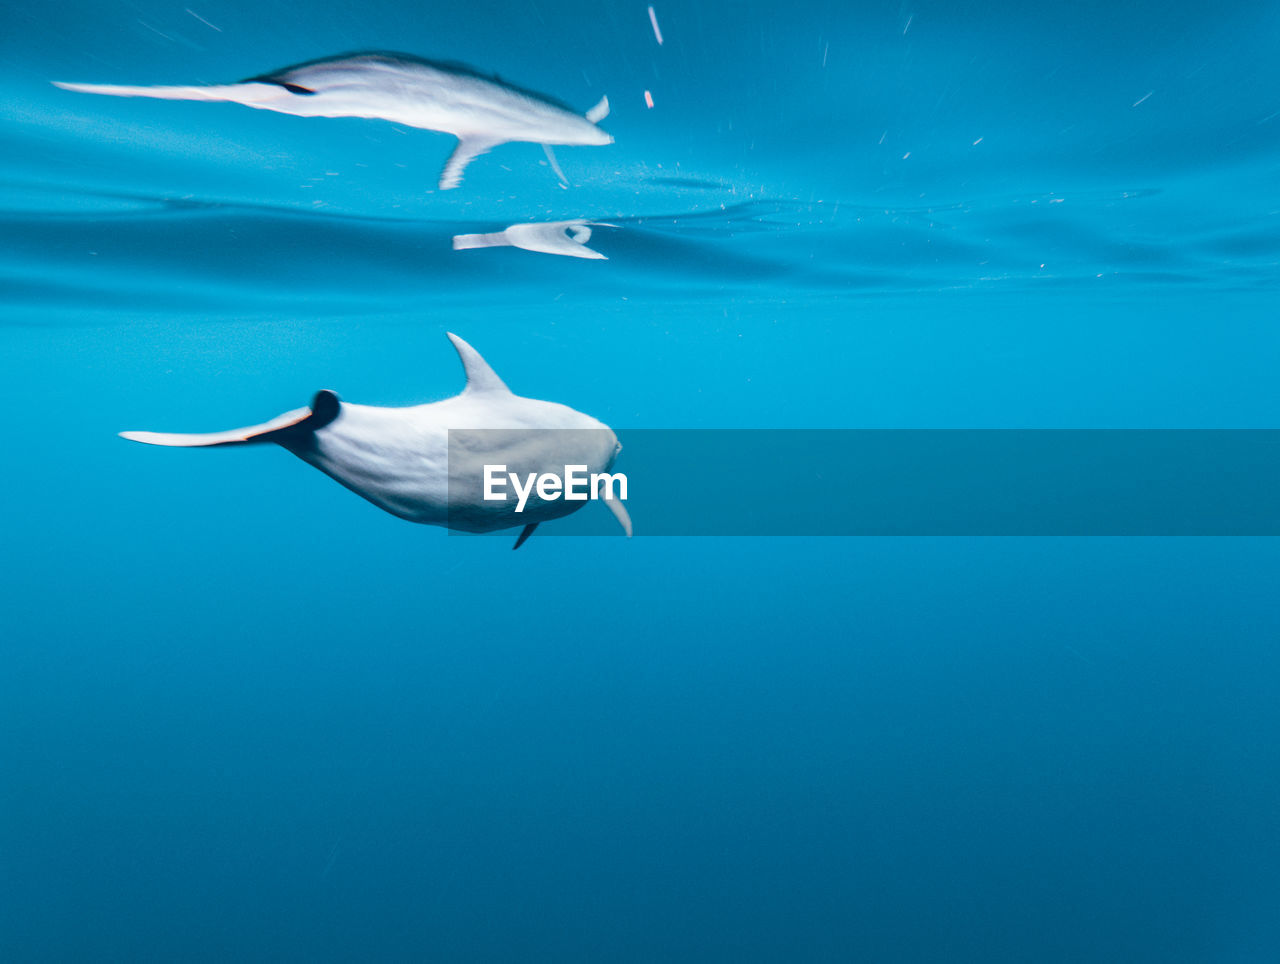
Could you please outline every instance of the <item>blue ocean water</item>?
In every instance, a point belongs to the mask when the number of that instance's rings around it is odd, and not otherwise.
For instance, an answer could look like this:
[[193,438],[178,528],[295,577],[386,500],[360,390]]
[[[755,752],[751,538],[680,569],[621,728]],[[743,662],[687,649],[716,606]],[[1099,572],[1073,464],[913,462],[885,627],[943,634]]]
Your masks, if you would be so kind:
[[[251,424],[306,403],[322,386],[366,404],[407,405],[455,394],[462,379],[444,331],[466,336],[517,392],[572,404],[618,430],[699,428],[1277,428],[1277,276],[1280,259],[1280,8],[1273,4],[831,2],[654,4],[660,45],[646,3],[249,3],[238,0],[72,2],[0,8],[0,374],[5,390],[4,553],[0,616],[0,959],[11,961],[1273,961],[1280,957],[1277,540],[1262,538],[642,538],[603,538],[465,539],[392,519],[278,450],[164,451],[125,444],[120,429],[209,430]],[[535,144],[505,144],[472,163],[459,190],[435,190],[451,138],[375,120],[297,118],[230,105],[91,97],[49,83],[219,84],[343,50],[391,48],[472,65],[585,110],[607,93],[614,146],[559,148],[565,190]],[[453,236],[566,218],[592,220],[595,261],[503,248],[453,251]],[[751,487],[708,466],[700,485]]]

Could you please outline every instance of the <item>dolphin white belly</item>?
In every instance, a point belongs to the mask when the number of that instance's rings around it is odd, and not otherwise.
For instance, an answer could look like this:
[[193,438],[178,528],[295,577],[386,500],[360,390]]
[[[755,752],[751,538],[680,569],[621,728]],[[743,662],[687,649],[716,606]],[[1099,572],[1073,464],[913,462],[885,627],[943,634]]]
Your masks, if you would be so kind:
[[517,141],[554,145],[607,145],[614,139],[596,125],[609,113],[606,97],[583,116],[547,97],[480,74],[464,65],[431,61],[405,54],[374,52],[316,60],[232,84],[201,86],[136,86],[54,82],[57,87],[78,92],[157,99],[226,102],[298,116],[371,118],[455,135],[460,141],[440,174],[439,187],[448,190],[460,184],[463,172],[472,159],[503,143]]

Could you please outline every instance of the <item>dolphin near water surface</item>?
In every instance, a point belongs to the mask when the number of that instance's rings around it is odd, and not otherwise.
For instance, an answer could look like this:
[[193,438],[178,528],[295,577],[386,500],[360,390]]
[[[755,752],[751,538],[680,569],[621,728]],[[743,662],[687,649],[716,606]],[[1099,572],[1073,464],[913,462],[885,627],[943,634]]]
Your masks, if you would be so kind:
[[588,221],[584,219],[514,224],[500,232],[455,235],[452,240],[453,250],[510,246],[530,251],[586,259],[607,260],[606,256],[586,246],[592,235],[592,227],[599,226],[615,227],[605,223]]
[[[546,498],[540,489],[526,500],[484,498],[486,466],[500,466],[524,479],[547,473],[567,476],[568,466],[584,467],[589,474],[608,474],[621,447],[612,430],[598,420],[559,403],[521,397],[512,393],[476,350],[457,335],[448,334],[463,364],[468,384],[459,395],[437,402],[398,409],[345,403],[330,391],[318,391],[311,406],[291,411],[263,424],[209,434],[120,433],[125,439],[159,446],[206,447],[274,442],[385,511],[409,521],[469,532],[489,532],[523,525],[517,549],[541,522],[563,517],[582,507],[586,499]],[[629,514],[611,486],[603,480],[591,497],[606,502],[628,537],[633,533]]]
[[582,116],[560,102],[456,63],[433,61],[406,54],[386,52],[364,52],[310,61],[233,84],[194,86],[141,86],[55,82],[55,86],[72,91],[116,96],[195,101],[227,102],[299,116],[377,118],[412,127],[453,134],[459,141],[440,174],[438,185],[443,191],[457,187],[469,162],[500,144],[521,141],[541,144],[562,183],[566,183],[550,145],[608,145],[614,139],[596,125],[610,112],[607,96]]

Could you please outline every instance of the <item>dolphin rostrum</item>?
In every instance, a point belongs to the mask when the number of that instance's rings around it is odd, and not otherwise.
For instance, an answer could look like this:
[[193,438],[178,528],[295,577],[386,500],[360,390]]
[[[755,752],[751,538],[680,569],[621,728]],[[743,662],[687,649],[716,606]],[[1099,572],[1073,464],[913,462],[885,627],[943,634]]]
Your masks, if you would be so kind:
[[[629,537],[633,529],[626,509],[607,476],[621,447],[612,430],[594,418],[561,404],[514,395],[476,350],[457,335],[448,334],[462,362],[467,381],[462,393],[442,401],[403,408],[389,408],[343,403],[333,391],[318,391],[311,406],[294,410],[260,425],[207,434],[119,433],[125,439],[161,446],[198,447],[276,443],[383,510],[406,520],[469,532],[487,532],[523,525],[517,549],[541,522],[565,516],[580,508],[588,495],[561,499],[532,488],[532,479],[548,473],[567,476],[571,466],[602,483],[589,496],[605,502]],[[530,479],[519,502],[508,496],[495,500],[485,487],[490,468],[499,466],[515,479]]]
[[542,144],[553,169],[565,183],[550,145],[608,145],[614,138],[595,125],[609,114],[607,96],[583,116],[553,99],[481,74],[462,64],[432,61],[405,54],[386,52],[364,52],[310,61],[233,84],[197,86],[140,86],[54,82],[59,88],[86,93],[173,100],[222,101],[299,116],[372,118],[455,135],[459,141],[440,174],[439,189],[457,188],[470,161],[499,144],[516,141]]

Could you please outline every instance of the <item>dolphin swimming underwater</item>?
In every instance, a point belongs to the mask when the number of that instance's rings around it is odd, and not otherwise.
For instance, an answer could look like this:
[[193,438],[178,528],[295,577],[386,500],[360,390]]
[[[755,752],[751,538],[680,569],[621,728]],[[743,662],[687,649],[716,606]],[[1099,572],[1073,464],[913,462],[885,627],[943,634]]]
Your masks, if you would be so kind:
[[394,52],[363,52],[306,62],[233,84],[198,86],[139,86],[54,82],[55,86],[72,91],[118,96],[178,100],[231,102],[297,116],[354,117],[388,120],[403,125],[456,135],[458,143],[441,172],[438,186],[442,191],[457,187],[470,160],[501,144],[516,141],[540,143],[560,180],[565,181],[549,145],[608,145],[614,139],[595,125],[609,113],[607,96],[583,116],[547,97],[509,84],[496,77],[486,77],[464,65],[434,61]]
[[[470,532],[489,532],[517,526],[525,527],[513,547],[518,548],[541,522],[567,516],[585,502],[529,495],[528,501],[482,499],[486,466],[500,465],[526,479],[532,473],[567,474],[568,466],[585,466],[588,473],[608,473],[621,447],[611,429],[594,418],[557,403],[514,395],[475,349],[457,335],[448,334],[462,362],[467,381],[462,393],[442,401],[398,409],[343,403],[333,391],[318,391],[310,407],[296,409],[260,425],[207,434],[120,433],[123,438],[156,446],[198,447],[276,443],[383,510],[408,521]],[[629,515],[608,484],[592,495],[607,503],[628,537],[633,533]]]

